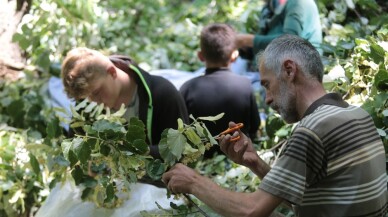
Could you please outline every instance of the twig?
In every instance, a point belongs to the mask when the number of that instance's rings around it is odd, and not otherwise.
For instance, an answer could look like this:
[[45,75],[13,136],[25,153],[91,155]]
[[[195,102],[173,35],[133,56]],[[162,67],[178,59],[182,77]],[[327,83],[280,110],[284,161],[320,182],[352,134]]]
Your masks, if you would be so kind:
[[187,194],[183,194],[190,203],[195,206],[202,215],[206,217],[210,217],[194,202]]

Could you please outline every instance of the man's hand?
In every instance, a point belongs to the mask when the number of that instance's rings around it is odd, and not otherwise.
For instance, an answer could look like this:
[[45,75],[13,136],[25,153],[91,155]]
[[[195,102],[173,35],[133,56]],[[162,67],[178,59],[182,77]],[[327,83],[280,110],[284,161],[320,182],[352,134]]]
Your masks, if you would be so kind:
[[[232,136],[230,135],[222,136],[219,143],[221,149],[227,156],[229,158],[236,163],[243,165],[253,170],[257,165],[259,157],[251,141],[245,134],[238,130]],[[236,141],[230,141],[231,138],[239,136],[240,134],[240,139]],[[237,125],[233,122],[229,122],[229,126],[231,128]]]
[[162,175],[162,181],[166,184],[168,189],[172,192],[176,194],[181,193],[187,193],[191,194],[193,186],[201,177],[196,171],[180,163],[179,163],[175,165],[167,172]]

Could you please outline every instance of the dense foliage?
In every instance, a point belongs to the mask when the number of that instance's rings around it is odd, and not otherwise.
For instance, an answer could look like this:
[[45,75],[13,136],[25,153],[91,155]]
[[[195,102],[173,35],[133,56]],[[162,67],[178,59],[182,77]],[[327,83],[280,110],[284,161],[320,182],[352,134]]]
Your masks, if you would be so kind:
[[[146,0],[138,1],[110,0],[110,1],[42,0],[33,2],[30,14],[25,15],[18,33],[14,35],[14,41],[18,42],[28,58],[28,64],[36,67],[36,71],[24,71],[25,77],[16,82],[0,81],[0,216],[27,216],[35,212],[47,196],[51,187],[71,175],[78,182],[89,183],[91,188],[98,185],[86,175],[90,167],[85,164],[95,149],[86,149],[84,137],[66,138],[59,123],[65,121],[57,114],[64,111],[58,108],[52,108],[46,88],[47,78],[51,75],[58,75],[60,62],[67,51],[73,46],[85,46],[103,50],[107,53],[120,53],[130,55],[146,69],[172,68],[182,70],[193,71],[201,66],[196,57],[198,46],[197,36],[202,27],[211,22],[226,22],[243,32],[254,32],[261,2],[252,0],[238,1],[205,0],[185,1]],[[388,25],[388,16],[374,0],[318,0],[323,25],[324,39],[325,86],[327,90],[340,92],[348,102],[364,107],[372,116],[387,150],[388,150]],[[201,161],[196,166],[200,172],[211,177],[221,185],[237,191],[253,191],[259,180],[250,172],[220,156],[210,161]],[[280,118],[267,108],[263,107],[268,116],[267,123],[261,128],[263,135],[258,146],[263,152],[289,136],[292,126],[285,125]],[[116,135],[127,137],[127,129],[123,130],[119,117],[109,124],[102,117],[95,124],[89,123],[88,132],[95,136],[106,136],[105,141]],[[104,180],[98,180],[106,190],[101,198],[100,202],[109,202],[114,196],[111,192],[112,187]],[[107,172],[107,168],[102,163],[90,166],[96,174]],[[145,145],[139,141],[132,151],[140,155],[146,153]],[[148,170],[160,175],[157,164],[148,165]],[[125,171],[133,181],[144,175]],[[147,171],[147,155],[139,166],[143,172]],[[101,108],[95,107],[84,108],[97,115]],[[73,127],[85,126],[83,121],[73,122]],[[105,147],[100,145],[99,153],[104,153]],[[187,209],[180,207],[177,212],[187,212]],[[135,121],[134,125],[141,128],[141,124]],[[100,143],[109,147],[113,146],[109,143]],[[108,168],[116,168],[111,163]]]

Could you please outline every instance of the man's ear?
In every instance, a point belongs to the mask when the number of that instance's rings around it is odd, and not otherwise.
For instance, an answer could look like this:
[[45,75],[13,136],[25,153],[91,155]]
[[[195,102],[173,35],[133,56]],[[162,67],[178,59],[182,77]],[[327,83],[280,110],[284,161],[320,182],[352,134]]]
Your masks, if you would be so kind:
[[286,76],[291,79],[294,80],[296,76],[297,72],[297,66],[295,62],[291,60],[287,59],[284,61],[282,66]]
[[232,52],[231,56],[230,60],[231,58],[231,62],[233,62],[237,59],[239,55],[239,51],[237,50],[236,50]]
[[117,73],[116,68],[112,65],[108,67],[107,72],[107,73],[113,77],[114,78],[118,77],[117,76]]
[[201,62],[205,62],[205,59],[202,53],[202,51],[198,51],[197,54],[198,57]]

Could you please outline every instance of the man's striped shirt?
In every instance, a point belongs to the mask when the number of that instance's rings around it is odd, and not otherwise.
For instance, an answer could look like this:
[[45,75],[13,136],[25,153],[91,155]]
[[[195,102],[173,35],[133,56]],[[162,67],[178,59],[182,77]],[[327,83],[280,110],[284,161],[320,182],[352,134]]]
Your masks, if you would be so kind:
[[368,113],[359,107],[351,106],[344,102],[338,94],[328,94],[312,104],[292,134],[275,165],[265,177],[259,187],[261,189],[295,204],[295,211],[298,216],[327,216],[331,217],[340,216],[384,216],[387,212],[387,178],[385,162],[386,161],[384,147],[375,127],[372,119]]

